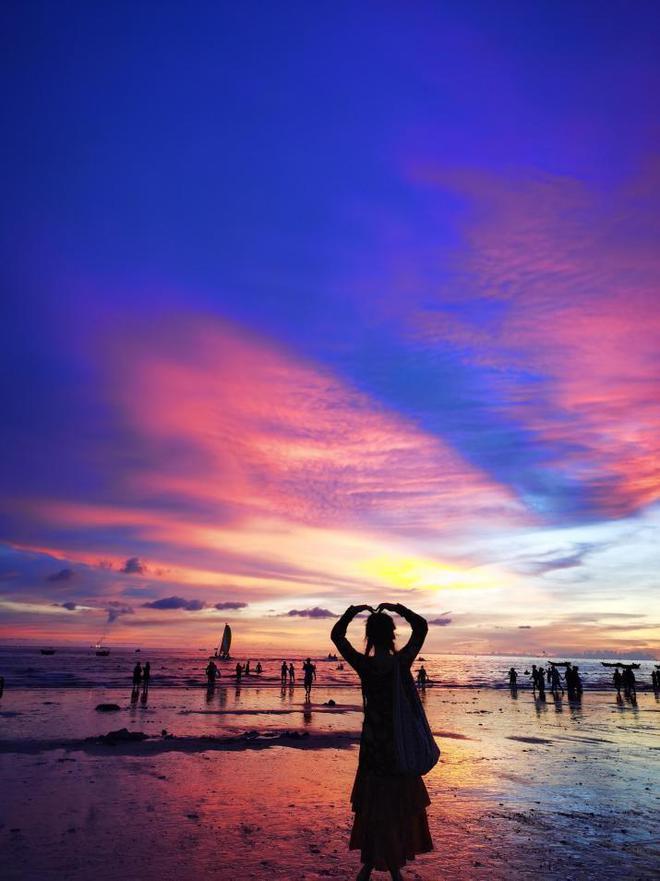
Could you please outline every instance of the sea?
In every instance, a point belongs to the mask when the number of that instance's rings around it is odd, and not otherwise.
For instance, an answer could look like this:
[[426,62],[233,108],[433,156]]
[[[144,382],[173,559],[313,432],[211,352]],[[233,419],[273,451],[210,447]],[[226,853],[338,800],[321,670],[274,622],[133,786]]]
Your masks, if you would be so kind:
[[[110,648],[107,656],[98,656],[93,648],[55,647],[54,654],[44,655],[36,646],[0,646],[0,676],[4,677],[6,688],[121,688],[130,682],[135,663],[149,661],[151,666],[151,687],[187,688],[206,684],[205,670],[209,656],[208,650],[160,648]],[[546,666],[550,660],[561,662],[568,661],[578,666],[585,690],[611,687],[613,670],[602,666],[601,659],[549,658],[522,656],[439,654],[423,652],[414,665],[413,672],[423,663],[432,685],[454,688],[508,688],[509,667],[517,668],[519,688],[531,687],[529,672],[533,663]],[[251,671],[260,662],[264,672],[242,677],[242,686],[279,687],[281,660],[293,663],[298,680],[302,678],[302,663],[308,655],[300,654],[283,656],[256,650],[249,656]],[[327,687],[359,687],[358,676],[343,660],[317,654],[310,656],[317,669],[317,685]],[[230,662],[217,661],[221,681],[235,682],[235,664],[248,661],[248,654],[237,654]],[[640,667],[634,671],[639,688],[650,688],[655,661],[638,660]]]

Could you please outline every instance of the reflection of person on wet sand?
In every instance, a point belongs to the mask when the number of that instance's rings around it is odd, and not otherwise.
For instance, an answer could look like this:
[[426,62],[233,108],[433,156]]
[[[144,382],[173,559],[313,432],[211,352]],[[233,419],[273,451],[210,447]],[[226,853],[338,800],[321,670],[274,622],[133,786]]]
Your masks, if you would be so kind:
[[[425,809],[430,803],[422,776],[400,773],[395,738],[394,676],[410,679],[410,688],[415,691],[410,669],[424,641],[428,628],[426,621],[402,605],[382,603],[375,612],[367,605],[350,606],[332,629],[331,638],[344,659],[355,669],[361,680],[364,702],[364,716],[357,773],[351,797],[355,817],[349,845],[350,849],[360,849],[363,866],[357,877],[358,881],[368,881],[374,869],[388,870],[393,881],[401,881],[400,868],[417,855],[433,850]],[[372,612],[366,623],[366,650],[364,654],[356,650],[346,638],[346,630],[352,619],[363,610]],[[383,610],[395,611],[409,622],[413,632],[408,644],[398,654],[395,649],[395,623]]]
[[142,665],[138,662],[133,669],[132,680],[132,684],[131,703],[134,704],[138,702],[140,691],[140,686],[142,679]]

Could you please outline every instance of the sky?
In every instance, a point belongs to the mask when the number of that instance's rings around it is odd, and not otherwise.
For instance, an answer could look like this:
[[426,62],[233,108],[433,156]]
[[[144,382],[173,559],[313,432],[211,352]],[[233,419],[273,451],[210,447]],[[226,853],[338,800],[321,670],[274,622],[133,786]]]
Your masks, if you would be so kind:
[[660,9],[652,3],[239,3],[10,2],[0,12],[2,162],[0,376],[0,642],[210,647],[229,621],[238,647],[328,650],[331,623],[351,603],[403,602],[429,618],[428,651],[656,657],[660,651],[660,122]]

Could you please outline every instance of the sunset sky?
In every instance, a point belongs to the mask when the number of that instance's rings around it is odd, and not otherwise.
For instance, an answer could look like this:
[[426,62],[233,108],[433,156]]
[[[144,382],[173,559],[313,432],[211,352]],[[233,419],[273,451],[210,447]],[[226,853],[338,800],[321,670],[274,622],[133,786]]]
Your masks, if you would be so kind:
[[0,536],[0,641],[211,646],[228,620],[240,646],[328,650],[332,618],[352,602],[402,601],[430,618],[429,651],[561,653],[653,657],[660,649],[660,197],[660,10],[655,4],[595,3],[62,3],[6,2],[0,14],[2,105]]

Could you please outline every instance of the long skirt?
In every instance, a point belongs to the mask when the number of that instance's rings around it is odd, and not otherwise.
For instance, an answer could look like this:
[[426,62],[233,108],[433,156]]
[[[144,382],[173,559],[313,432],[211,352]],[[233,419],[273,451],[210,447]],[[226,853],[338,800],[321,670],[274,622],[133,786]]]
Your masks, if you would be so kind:
[[366,772],[358,768],[351,796],[352,807],[355,814],[349,848],[360,850],[362,862],[370,864],[376,869],[383,870],[402,867],[417,855],[434,850],[425,811],[430,802],[425,784],[420,776],[394,775],[385,776]]

